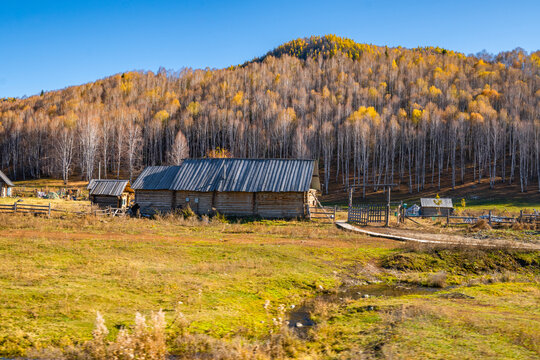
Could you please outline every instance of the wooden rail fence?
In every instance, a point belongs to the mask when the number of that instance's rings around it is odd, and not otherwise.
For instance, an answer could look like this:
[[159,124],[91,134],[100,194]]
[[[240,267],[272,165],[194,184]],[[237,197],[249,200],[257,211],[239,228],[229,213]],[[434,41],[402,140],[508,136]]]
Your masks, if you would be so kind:
[[425,218],[441,218],[446,220],[446,225],[450,226],[455,225],[470,225],[474,224],[480,220],[486,220],[490,226],[509,225],[516,223],[533,224],[540,226],[540,214],[526,214],[521,211],[519,217],[501,216],[493,215],[490,210],[487,215],[475,216],[461,216],[445,215],[415,216],[413,217],[404,215],[404,219],[413,220],[418,217]]
[[111,208],[92,210],[89,212],[78,212],[66,210],[53,209],[50,202],[48,205],[26,204],[20,202],[16,202],[13,204],[0,204],[0,213],[21,213],[41,215],[45,215],[50,217],[53,212],[80,215],[110,216],[112,217],[119,216],[125,216],[127,213],[127,209],[117,208]]
[[46,205],[42,205],[26,204],[16,202],[12,205],[0,205],[0,213],[10,213],[8,212],[17,213],[25,213],[42,214],[51,217],[51,212],[55,210],[51,208],[51,204]]

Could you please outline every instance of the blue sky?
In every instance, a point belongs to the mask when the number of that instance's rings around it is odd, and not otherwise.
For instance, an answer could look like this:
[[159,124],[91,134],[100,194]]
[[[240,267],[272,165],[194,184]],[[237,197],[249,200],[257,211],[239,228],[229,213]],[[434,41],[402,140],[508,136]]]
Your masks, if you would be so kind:
[[278,0],[265,2],[259,1],[113,1],[8,1],[0,0],[0,97],[30,95],[96,80],[113,74],[131,70],[156,70],[161,66],[175,71],[184,67],[203,68],[219,68],[238,64],[263,54],[282,43],[295,38],[333,33],[363,43],[382,45],[412,47],[434,45],[473,54],[484,49],[490,52],[497,52],[521,47],[528,51],[540,49],[540,1],[459,1],[362,1],[311,1],[299,2]]

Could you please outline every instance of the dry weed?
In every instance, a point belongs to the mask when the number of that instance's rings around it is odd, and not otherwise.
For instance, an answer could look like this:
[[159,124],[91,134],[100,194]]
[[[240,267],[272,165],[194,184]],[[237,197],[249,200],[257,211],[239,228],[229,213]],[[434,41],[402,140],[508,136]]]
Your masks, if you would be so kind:
[[446,285],[447,276],[446,272],[441,271],[433,274],[430,274],[428,277],[427,285],[431,287],[435,287],[444,288]]

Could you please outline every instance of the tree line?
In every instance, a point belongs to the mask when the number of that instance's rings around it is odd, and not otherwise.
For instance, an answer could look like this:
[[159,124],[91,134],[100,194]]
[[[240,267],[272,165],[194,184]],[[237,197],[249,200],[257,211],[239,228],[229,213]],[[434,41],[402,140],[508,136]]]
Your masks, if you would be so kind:
[[367,184],[397,182],[407,185],[410,192],[422,191],[428,184],[439,188],[446,179],[453,187],[466,181],[488,179],[492,188],[498,182],[519,183],[521,191],[528,191],[540,177],[540,52],[528,54],[520,49],[495,55],[483,54],[471,56],[439,48],[392,48],[361,44],[331,35],[295,40],[245,64],[224,69],[184,69],[180,71],[128,72],[85,84],[22,99],[0,99],[0,165],[15,179],[57,176],[66,180],[75,174],[87,179],[95,177],[100,163],[102,177],[133,177],[146,165],[174,164],[187,157],[203,157],[217,149],[224,149],[234,157],[259,158],[319,158],[326,192],[330,183],[365,188]]

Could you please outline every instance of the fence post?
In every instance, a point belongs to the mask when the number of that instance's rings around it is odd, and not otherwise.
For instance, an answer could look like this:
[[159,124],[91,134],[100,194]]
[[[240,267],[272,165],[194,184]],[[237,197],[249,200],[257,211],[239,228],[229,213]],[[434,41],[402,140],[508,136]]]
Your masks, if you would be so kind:
[[521,224],[523,221],[523,210],[520,210],[520,214],[519,221]]
[[336,215],[337,205],[334,205],[334,210],[333,219],[335,223],[336,221]]
[[17,211],[17,202],[14,202],[13,209],[15,214]]
[[50,219],[51,215],[51,204],[49,201],[48,208],[48,216]]
[[448,225],[449,227],[449,218],[450,214],[449,216],[449,211],[447,211],[446,216],[447,227]]
[[492,212],[490,209],[488,217],[488,222],[491,227],[492,223]]

